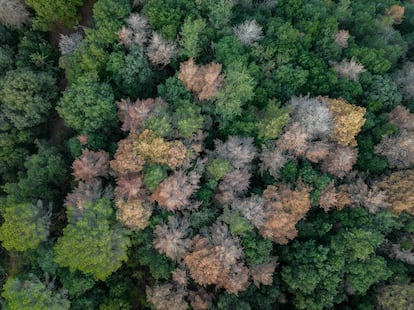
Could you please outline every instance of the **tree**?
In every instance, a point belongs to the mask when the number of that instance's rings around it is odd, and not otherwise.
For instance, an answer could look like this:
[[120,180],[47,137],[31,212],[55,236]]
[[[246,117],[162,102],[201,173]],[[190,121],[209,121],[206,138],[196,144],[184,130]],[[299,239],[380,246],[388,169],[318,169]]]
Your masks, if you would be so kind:
[[402,169],[409,168],[414,165],[414,138],[413,131],[410,132],[403,129],[398,135],[394,136],[384,136],[382,140],[379,144],[375,146],[375,153],[386,157],[388,161],[389,167],[394,168]]
[[222,87],[223,77],[220,73],[221,71],[221,64],[212,63],[200,67],[195,64],[193,58],[190,58],[189,60],[180,64],[180,71],[178,77],[183,83],[186,89],[192,91],[196,93],[199,100],[205,100],[214,98],[217,94],[218,88]]
[[261,26],[257,24],[256,20],[249,20],[251,21],[246,21],[241,24],[237,26],[233,27],[233,30],[234,34],[243,45],[248,46],[252,45],[253,43],[262,39],[263,38],[262,33],[262,28]]
[[246,67],[241,63],[233,63],[228,68],[225,75],[223,88],[217,92],[215,110],[216,115],[225,123],[242,114],[242,106],[254,97],[254,91],[255,81],[248,72]]
[[134,141],[136,138],[135,134],[123,139],[118,142],[118,147],[114,156],[114,159],[110,162],[110,166],[113,171],[119,176],[130,174],[139,173],[143,169],[145,162],[143,158],[138,154],[134,150]]
[[349,147],[338,146],[333,150],[329,154],[324,160],[320,169],[324,172],[326,172],[336,176],[336,177],[343,178],[346,174],[352,170],[352,168],[357,161],[358,153],[357,149]]
[[114,223],[112,206],[110,200],[102,198],[95,202],[90,202],[85,205],[79,218],[73,217],[75,209],[69,206],[67,211],[69,224],[63,229],[63,236],[58,239],[54,248],[55,254],[55,260],[61,267],[69,267],[71,271],[78,270],[86,274],[90,274],[99,280],[103,280],[122,265],[122,262],[127,260],[127,250],[130,244],[126,230]]
[[378,304],[382,309],[386,310],[390,310],[394,309],[397,310],[401,310],[408,309],[413,306],[413,301],[412,296],[414,296],[414,284],[395,284],[393,285],[387,285],[382,287],[378,296],[377,295],[377,300]]
[[202,18],[194,19],[186,18],[182,26],[180,34],[180,46],[181,46],[179,54],[188,58],[197,58],[200,54],[203,48],[206,43],[206,37],[205,33],[206,27],[206,21]]
[[8,250],[25,251],[31,249],[36,249],[41,242],[46,241],[49,235],[50,215],[40,200],[36,203],[38,204],[26,203],[10,204],[2,210],[2,216],[4,221],[0,229],[0,239],[2,242],[2,246]]
[[412,189],[414,185],[414,170],[404,170],[395,172],[388,176],[384,176],[382,179],[374,183],[378,188],[386,193],[387,197],[387,202],[391,204],[390,209],[394,212],[398,214],[404,211],[414,215],[414,197]]
[[178,53],[177,48],[173,42],[167,41],[163,39],[160,35],[155,32],[153,32],[150,42],[147,48],[147,53],[148,57],[153,64],[159,64],[164,66],[170,63],[171,59],[175,58]]
[[0,0],[0,23],[15,28],[22,28],[22,26],[28,22],[29,18],[29,13],[25,5],[23,0]]
[[343,60],[339,63],[335,63],[333,64],[333,68],[341,78],[348,78],[353,81],[358,81],[359,75],[361,73],[366,71],[363,65],[354,61],[354,58],[349,61]]
[[350,104],[342,99],[331,99],[327,98],[326,101],[329,111],[332,113],[334,121],[334,129],[331,134],[330,138],[335,141],[339,144],[343,146],[356,146],[358,142],[354,139],[358,134],[365,123],[364,115],[367,109]]
[[96,152],[84,149],[81,156],[74,161],[72,165],[73,169],[73,174],[76,180],[83,180],[87,182],[92,183],[96,180],[97,177],[104,177],[108,175],[109,163],[109,154],[104,151],[100,151]]
[[77,10],[82,4],[82,0],[73,0],[67,1],[63,0],[59,0],[51,2],[46,0],[26,0],[26,2],[29,6],[33,8],[36,13],[36,16],[33,23],[33,28],[43,31],[47,31],[52,29],[55,25],[55,24],[59,22],[63,23],[66,27],[70,28],[74,26],[78,19]]
[[179,310],[188,308],[188,303],[184,299],[187,294],[183,287],[178,287],[169,283],[156,285],[153,289],[146,287],[146,296],[149,302],[157,308],[155,309],[164,310]]
[[4,285],[2,296],[6,299],[3,303],[4,308],[12,310],[16,309],[27,310],[31,309],[36,310],[50,309],[51,310],[59,310],[70,309],[71,304],[67,298],[64,290],[54,291],[51,283],[46,284],[42,282],[33,274],[29,274],[25,280],[22,280],[18,278],[10,277]]
[[116,118],[116,112],[114,98],[111,86],[107,83],[101,83],[88,76],[82,76],[66,90],[63,96],[59,102],[56,109],[61,117],[65,120],[66,124],[71,127],[80,132],[86,132],[105,131],[115,126]]
[[55,85],[55,80],[49,73],[43,72],[35,72],[26,68],[22,68],[16,70],[8,71],[2,81],[0,81],[0,92],[1,112],[11,124],[20,130],[36,126],[46,121],[48,113],[57,97],[57,89]]
[[83,40],[83,38],[81,34],[77,32],[75,32],[68,35],[61,34],[59,40],[59,49],[62,55],[65,55],[70,53],[74,51],[79,45]]
[[197,188],[190,183],[187,176],[181,171],[178,171],[160,183],[155,191],[152,193],[151,198],[152,201],[157,201],[159,205],[165,207],[170,211],[174,211],[186,208],[191,206],[190,197]]

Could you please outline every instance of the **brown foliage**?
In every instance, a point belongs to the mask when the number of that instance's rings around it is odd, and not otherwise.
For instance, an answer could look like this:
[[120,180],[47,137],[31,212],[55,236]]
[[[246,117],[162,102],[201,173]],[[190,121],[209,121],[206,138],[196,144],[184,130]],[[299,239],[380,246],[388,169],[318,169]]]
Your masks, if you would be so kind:
[[65,199],[64,206],[67,207],[74,207],[82,212],[84,206],[86,203],[95,201],[101,197],[102,191],[101,182],[99,181],[91,183],[80,181],[78,185],[73,191],[73,192],[68,194]]
[[268,171],[270,175],[276,179],[279,177],[279,173],[281,169],[287,161],[287,157],[281,149],[272,147],[271,149],[266,146],[262,146],[263,149],[260,155],[260,161],[261,159],[260,168],[261,173]]
[[136,135],[130,135],[130,136],[118,142],[118,148],[114,156],[114,160],[111,161],[110,164],[111,169],[119,176],[130,174],[134,174],[139,172],[142,170],[145,163],[141,156],[138,155],[134,150],[133,142],[137,138]]
[[225,175],[219,184],[217,193],[214,197],[216,201],[222,204],[227,204],[232,202],[249,188],[251,173],[248,169],[236,169]]
[[322,163],[321,170],[325,172],[329,173],[340,178],[344,177],[347,173],[351,171],[353,166],[357,160],[358,153],[357,149],[349,147],[338,146],[336,149],[331,152],[328,156]]
[[164,224],[158,224],[154,230],[154,234],[153,245],[155,249],[164,254],[171,259],[177,261],[183,258],[183,256],[190,246],[190,240],[186,238],[189,232],[189,225],[188,221],[179,219],[175,217],[169,217],[168,225]]
[[118,209],[116,214],[119,221],[123,223],[124,225],[132,230],[140,230],[144,229],[148,226],[149,222],[152,212],[151,208],[138,199],[133,199],[135,200],[130,200],[126,201],[122,200],[117,200],[116,205]]
[[173,211],[180,210],[187,207],[191,205],[190,198],[196,187],[192,185],[188,182],[188,177],[182,171],[178,171],[160,183],[156,190],[152,193],[151,198],[152,201],[157,201],[160,206],[166,207],[169,211]]
[[388,162],[390,167],[395,168],[402,169],[411,167],[414,163],[414,132],[409,132],[403,129],[398,135],[394,136],[385,136],[379,144],[375,146],[375,153],[387,157]]
[[185,300],[187,293],[184,288],[168,283],[156,285],[153,289],[146,287],[146,296],[148,301],[158,310],[183,310],[188,309],[188,304]]
[[174,43],[164,40],[161,36],[154,32],[153,33],[150,42],[147,48],[147,54],[150,61],[154,64],[166,65],[170,63],[171,59],[176,57],[177,53],[178,53],[177,48]]
[[204,288],[199,287],[197,291],[191,291],[189,292],[189,296],[190,302],[192,309],[197,310],[209,310],[212,303],[213,298],[211,293],[207,293],[207,292]]
[[322,141],[317,141],[311,143],[306,151],[305,157],[309,160],[314,163],[317,163],[324,159],[328,156],[331,147],[329,143]]
[[250,273],[252,277],[254,283],[259,289],[261,284],[266,285],[271,285],[273,281],[273,274],[275,270],[277,265],[278,265],[275,258],[273,258],[268,262],[260,265],[254,266],[250,268]]
[[338,63],[334,62],[333,64],[333,68],[341,78],[348,78],[353,81],[358,81],[359,75],[361,73],[366,71],[366,70],[362,64],[361,64],[354,61],[356,60],[352,59],[350,61],[344,60]]
[[267,187],[263,193],[263,197],[266,201],[265,206],[265,222],[259,229],[261,235],[265,238],[270,239],[280,244],[287,244],[289,240],[293,239],[297,236],[297,231],[295,226],[297,222],[303,218],[311,207],[311,203],[309,197],[310,188],[306,187],[299,187],[295,190],[291,190],[287,185],[282,184],[278,187],[273,185]]
[[324,209],[325,212],[328,212],[330,209],[335,208],[339,210],[344,209],[345,205],[349,205],[353,202],[352,201],[347,193],[343,191],[338,191],[336,190],[333,182],[330,182],[328,186],[322,191],[319,200],[319,206]]
[[355,137],[360,131],[365,122],[364,115],[367,109],[350,104],[343,99],[335,99],[323,98],[327,103],[329,109],[333,115],[334,119],[335,126],[330,138],[334,141],[343,146],[356,146],[357,144]]
[[411,249],[405,250],[401,249],[401,245],[399,244],[389,244],[388,247],[389,256],[390,258],[399,260],[405,263],[412,265],[414,265],[414,253]]
[[144,194],[142,189],[143,177],[142,175],[124,175],[119,177],[116,181],[117,185],[115,189],[115,197],[118,199],[128,200],[135,199],[142,199]]
[[166,164],[173,169],[181,165],[186,157],[187,152],[186,148],[182,142],[178,140],[172,141],[165,141],[163,138],[156,136],[154,132],[146,129],[133,142],[133,150],[146,160],[153,163]]
[[393,18],[394,24],[401,24],[403,20],[404,16],[405,8],[401,6],[397,5],[393,5],[386,9],[386,15],[390,16]]
[[350,31],[346,30],[340,29],[334,36],[334,40],[335,44],[341,48],[347,48],[348,46],[349,32]]
[[400,105],[400,106],[395,107],[389,114],[389,118],[390,122],[396,124],[399,128],[401,130],[414,131],[414,114],[409,111],[406,107]]
[[182,287],[186,287],[188,282],[186,270],[178,268],[177,268],[171,273],[172,275],[172,280]]
[[356,179],[358,180],[353,180],[346,185],[342,185],[340,188],[348,193],[351,199],[352,205],[354,207],[366,207],[371,213],[375,213],[380,209],[389,207],[389,203],[387,203],[387,197],[385,192],[379,190],[375,185],[370,189],[366,183],[360,178]]
[[121,130],[125,131],[130,131],[134,133],[138,133],[144,124],[144,122],[154,110],[157,107],[161,106],[165,106],[166,104],[159,96],[155,99],[150,98],[143,100],[137,99],[133,104],[130,99],[122,99],[117,103],[118,107],[118,116],[122,124]]
[[237,293],[246,289],[249,284],[248,280],[249,276],[248,268],[244,266],[241,260],[243,256],[242,248],[238,239],[231,236],[226,225],[218,221],[211,229],[211,236],[202,237],[198,235],[192,239],[192,251],[186,255],[184,260],[189,269],[191,276],[198,284],[203,285],[215,284],[218,288],[223,287],[230,293]]
[[398,214],[405,211],[414,216],[414,171],[412,170],[396,171],[390,175],[385,177],[380,181],[375,184],[379,189],[385,191],[387,196],[387,200],[391,205],[391,210]]
[[214,141],[215,145],[215,149],[219,156],[226,159],[230,161],[234,168],[239,169],[244,168],[250,165],[251,161],[256,157],[257,153],[256,147],[253,144],[253,138],[249,137],[229,136],[227,141],[224,143],[218,139]]
[[221,65],[213,63],[203,66],[198,66],[194,63],[194,59],[191,57],[188,61],[181,63],[180,67],[179,78],[183,83],[186,89],[192,91],[196,93],[199,100],[205,100],[214,98],[216,96],[218,88],[222,87],[223,81],[223,75],[220,75],[221,69]]
[[109,154],[104,151],[99,151],[95,152],[87,149],[84,149],[81,156],[74,161],[72,165],[73,170],[73,174],[76,180],[83,180],[90,183],[96,181],[96,178],[102,176],[107,176],[109,169]]
[[308,141],[310,137],[302,126],[299,122],[293,122],[286,127],[284,132],[279,138],[277,142],[277,147],[284,151],[286,151],[295,156],[300,156],[304,155],[308,146]]
[[14,28],[22,28],[23,25],[26,24],[29,19],[29,12],[23,0],[0,0],[0,23]]

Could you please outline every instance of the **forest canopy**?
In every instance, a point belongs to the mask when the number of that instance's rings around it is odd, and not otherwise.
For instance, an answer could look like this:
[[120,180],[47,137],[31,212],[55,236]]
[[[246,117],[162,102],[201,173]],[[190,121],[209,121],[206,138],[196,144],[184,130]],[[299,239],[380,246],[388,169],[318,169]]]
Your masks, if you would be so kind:
[[369,309],[402,310],[414,308],[414,1],[405,0],[82,0],[0,0],[0,306],[5,309],[74,309],[84,310],[143,309],[194,310],[261,309]]

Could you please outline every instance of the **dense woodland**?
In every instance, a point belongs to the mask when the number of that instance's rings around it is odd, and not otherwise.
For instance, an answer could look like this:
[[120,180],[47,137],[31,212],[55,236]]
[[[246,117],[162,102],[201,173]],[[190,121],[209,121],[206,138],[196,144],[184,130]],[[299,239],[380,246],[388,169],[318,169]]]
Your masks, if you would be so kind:
[[414,1],[374,0],[0,0],[0,279],[2,308],[11,310],[224,309],[382,309],[413,309],[414,303]]

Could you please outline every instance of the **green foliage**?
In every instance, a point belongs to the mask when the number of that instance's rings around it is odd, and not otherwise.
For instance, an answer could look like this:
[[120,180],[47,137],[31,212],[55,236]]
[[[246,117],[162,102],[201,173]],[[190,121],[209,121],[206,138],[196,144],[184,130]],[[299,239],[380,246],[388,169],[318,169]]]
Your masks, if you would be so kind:
[[269,262],[268,261],[273,247],[273,245],[271,241],[260,236],[257,232],[253,231],[248,231],[242,238],[242,242],[245,256],[247,261],[249,265],[254,266]]
[[94,30],[89,33],[87,33],[90,40],[97,44],[108,44],[115,43],[117,39],[117,34],[121,27],[123,20],[128,17],[131,11],[131,8],[128,0],[99,0],[94,4],[93,11],[93,16],[96,27],[96,30]]
[[73,28],[78,19],[77,9],[83,4],[82,0],[58,0],[54,1],[40,0],[24,0],[28,5],[33,8],[36,13],[36,16],[33,22],[33,28],[43,31],[47,31],[52,30],[54,26],[58,23],[62,23],[65,27]]
[[290,161],[284,165],[281,171],[284,178],[285,179],[290,182],[294,182],[296,179],[298,174],[298,170],[297,166],[295,162]]
[[145,120],[144,128],[147,129],[152,130],[157,136],[162,137],[166,137],[171,136],[173,132],[172,121],[171,117],[167,109],[167,106],[158,106],[154,111],[154,113]]
[[128,236],[126,230],[119,226],[114,224],[113,211],[110,200],[102,198],[95,203],[91,202],[87,203],[82,211],[76,210],[75,206],[68,209],[68,213],[69,223],[63,231],[63,236],[59,238],[55,246],[55,260],[61,267],[69,267],[71,272],[78,270],[99,280],[103,280],[122,265],[122,262],[127,260],[127,249],[130,245],[130,241]]
[[380,103],[384,110],[389,111],[401,103],[402,97],[400,93],[397,88],[397,86],[393,80],[389,76],[385,75],[374,75],[371,79],[366,86],[364,84],[365,91],[364,96],[367,103]]
[[20,174],[18,183],[7,183],[5,186],[5,190],[9,195],[8,200],[16,202],[35,200],[39,199],[47,201],[54,200],[61,190],[61,187],[66,178],[67,169],[63,159],[55,147],[47,147],[46,145],[38,144],[39,149],[37,154],[34,154],[27,158],[24,164],[25,168],[27,169],[25,174]]
[[218,0],[213,2],[211,1],[204,1],[207,3],[209,20],[210,24],[212,25],[214,29],[219,30],[227,26],[230,21],[232,14],[232,10],[234,3],[232,0]]
[[115,82],[117,87],[124,95],[132,98],[145,97],[151,93],[153,81],[152,82],[153,72],[150,67],[148,60],[144,53],[143,49],[132,45],[129,52],[126,56],[123,52],[115,52],[110,55],[107,65],[107,69],[110,73]]
[[235,211],[230,209],[226,206],[225,205],[223,212],[223,214],[218,218],[221,220],[225,223],[229,225],[230,230],[233,235],[244,236],[253,230],[253,226],[249,223],[245,217],[241,215],[239,211]]
[[305,182],[312,186],[313,189],[310,196],[313,205],[317,205],[318,203],[321,191],[332,181],[331,177],[327,174],[318,171],[313,168],[310,162],[306,161],[302,163],[302,167],[299,170],[299,175],[302,179]]
[[106,83],[101,83],[88,76],[84,76],[79,78],[64,94],[58,104],[56,109],[61,117],[65,120],[66,124],[71,127],[80,132],[106,131],[115,126],[116,122],[116,112],[114,98],[111,86]]
[[220,158],[217,158],[213,160],[207,165],[207,170],[209,174],[213,177],[214,180],[218,181],[228,173],[233,170],[231,163],[228,160]]
[[178,106],[173,115],[174,122],[178,130],[179,134],[185,138],[190,138],[194,134],[198,132],[203,126],[204,119],[201,113],[201,108],[193,104],[192,105],[189,101],[185,101]]
[[147,16],[152,27],[159,32],[164,39],[170,40],[174,40],[178,33],[184,17],[191,17],[194,9],[194,5],[193,1],[181,0],[176,1],[172,0],[150,0],[145,3],[142,12]]
[[181,56],[189,58],[197,58],[204,47],[206,43],[206,39],[205,32],[207,30],[207,26],[205,20],[201,18],[195,19],[186,18],[182,26],[180,34],[181,39],[180,42],[181,47],[180,54]]
[[57,90],[54,78],[49,74],[42,72],[35,72],[28,69],[17,69],[12,71],[8,71],[2,80],[0,80],[0,108],[3,115],[11,124],[19,130],[39,125],[47,120],[47,115],[57,97]]
[[166,79],[165,84],[161,84],[157,86],[158,94],[163,98],[171,105],[175,108],[179,103],[186,102],[192,102],[192,94],[184,88],[183,84],[176,76]]
[[11,310],[19,309],[23,310],[27,310],[31,309],[36,310],[42,310],[46,309],[55,310],[62,310],[70,308],[70,303],[66,297],[64,291],[53,291],[51,287],[40,281],[37,277],[32,274],[29,274],[26,280],[22,280],[10,277],[4,285],[2,295],[5,300],[3,304],[4,309]]
[[216,103],[215,112],[221,120],[225,123],[232,120],[233,118],[242,114],[242,105],[252,99],[254,95],[254,88],[255,82],[241,63],[233,63],[227,70],[224,82],[224,87],[218,91]]
[[9,46],[5,45],[4,46],[0,46],[0,74],[2,74],[3,75],[6,71],[11,70],[14,64],[14,52]]
[[0,229],[0,241],[2,241],[2,246],[8,250],[25,251],[30,249],[34,249],[42,242],[47,240],[49,233],[50,217],[40,201],[36,204],[26,203],[10,204],[2,210],[2,214],[4,221]]
[[280,134],[285,126],[289,123],[290,119],[289,112],[286,108],[281,107],[280,104],[272,100],[259,114],[259,119],[256,124],[258,132],[258,138],[262,141],[264,141],[277,138]]
[[412,296],[414,296],[414,284],[407,284],[405,285],[387,285],[382,288],[378,297],[378,302],[379,306],[383,309],[391,309],[400,310],[409,309],[412,305]]
[[95,285],[95,280],[90,276],[85,275],[77,271],[71,273],[68,268],[63,268],[59,270],[59,279],[65,289],[67,290],[68,294],[71,298],[75,297],[75,298],[80,296],[90,289]]
[[238,39],[232,35],[230,36],[226,36],[219,40],[214,46],[215,50],[215,56],[216,62],[222,64],[226,67],[230,67],[234,63],[240,62],[241,63],[247,63],[247,56],[243,53],[244,49],[242,45]]
[[151,191],[154,191],[157,187],[167,176],[166,166],[165,166],[154,164],[150,165],[147,165],[144,170],[144,183],[147,188]]

